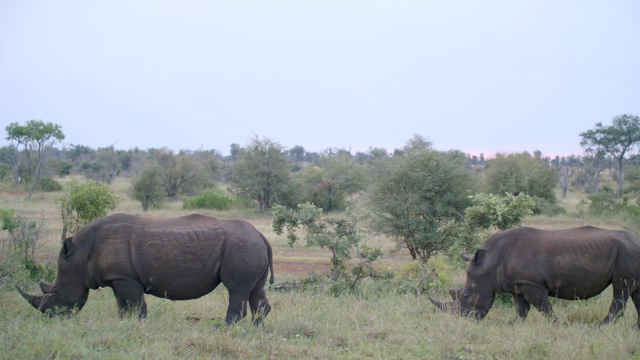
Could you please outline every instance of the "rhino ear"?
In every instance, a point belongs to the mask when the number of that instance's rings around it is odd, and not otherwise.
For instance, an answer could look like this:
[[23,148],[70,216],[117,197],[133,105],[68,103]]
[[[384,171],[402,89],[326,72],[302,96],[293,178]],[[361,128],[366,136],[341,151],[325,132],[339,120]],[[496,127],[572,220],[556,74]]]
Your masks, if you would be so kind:
[[467,262],[471,260],[471,256],[467,253],[466,252],[461,254],[461,258],[465,261],[467,261]]
[[71,255],[75,249],[75,247],[73,243],[73,237],[69,237],[64,240],[63,245],[64,256],[67,257]]
[[485,249],[478,249],[473,259],[473,263],[476,264],[478,264],[485,260],[486,251]]

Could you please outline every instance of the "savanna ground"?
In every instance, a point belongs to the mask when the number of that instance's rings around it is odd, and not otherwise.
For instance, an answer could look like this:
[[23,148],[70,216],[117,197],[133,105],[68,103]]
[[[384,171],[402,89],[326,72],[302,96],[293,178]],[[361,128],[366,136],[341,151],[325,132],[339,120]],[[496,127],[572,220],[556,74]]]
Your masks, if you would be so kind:
[[[604,327],[597,326],[607,313],[611,297],[610,289],[588,301],[554,301],[554,309],[559,319],[558,323],[550,322],[534,309],[526,321],[511,324],[516,310],[510,305],[496,305],[481,323],[438,312],[424,296],[377,291],[376,285],[365,281],[360,295],[333,296],[324,292],[293,291],[283,292],[270,290],[267,294],[273,308],[262,327],[255,328],[247,318],[234,326],[223,326],[227,303],[226,292],[222,286],[201,299],[175,302],[147,296],[149,315],[146,321],[118,318],[115,299],[109,288],[92,291],[84,309],[72,318],[46,318],[32,308],[15,290],[13,282],[5,280],[0,286],[0,359],[58,358],[63,359],[186,358],[190,359],[229,358],[286,359],[290,358],[345,359],[410,359],[414,358],[439,359],[529,359],[548,358],[571,359],[640,359],[640,331],[635,328],[636,314],[631,303],[627,307],[627,315],[614,324]],[[284,237],[275,235],[271,229],[271,218],[255,213],[204,213],[221,217],[244,217],[265,234],[273,246],[276,284],[303,277],[311,271],[321,273],[329,269],[329,252],[322,250],[288,246]],[[35,194],[32,201],[23,201],[24,193],[1,191],[0,208],[14,208],[17,213],[35,219],[43,217],[46,231],[35,257],[38,261],[51,264],[56,262],[60,244],[59,233],[61,225],[54,199],[57,194]],[[615,221],[597,221],[571,216],[554,218],[529,218],[524,224],[549,229],[563,228],[588,224],[609,228],[620,228]],[[367,243],[383,248],[387,254],[380,266],[396,270],[411,260],[406,251],[394,252],[395,246],[388,238],[372,237]],[[143,214],[138,204],[126,197],[116,211],[156,217],[186,214],[179,203],[170,203],[162,210]],[[452,286],[459,287],[464,283],[464,270],[456,270]],[[573,195],[565,205],[577,209],[577,196]],[[125,192],[127,183],[119,180],[115,185],[120,192]],[[31,293],[39,293],[36,283],[26,286]],[[438,292],[431,295],[447,300],[444,295]]]

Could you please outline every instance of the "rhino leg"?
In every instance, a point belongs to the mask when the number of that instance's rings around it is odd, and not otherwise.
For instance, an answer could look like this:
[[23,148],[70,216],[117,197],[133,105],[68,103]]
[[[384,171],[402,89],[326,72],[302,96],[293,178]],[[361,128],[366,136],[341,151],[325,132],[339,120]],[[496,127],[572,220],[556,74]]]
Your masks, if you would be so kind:
[[145,319],[147,316],[147,307],[144,298],[144,290],[141,284],[135,281],[118,280],[113,282],[112,288],[118,304],[118,311],[121,318],[126,315],[131,315],[136,312],[138,313],[138,319]]
[[637,327],[640,328],[640,289],[636,289],[631,293],[631,297],[634,303],[636,310],[638,314]]
[[525,298],[522,294],[515,294],[515,293],[511,295],[513,295],[513,299],[516,306],[517,319],[522,319],[522,320],[526,319],[527,316],[530,309],[530,304]]
[[609,312],[605,319],[602,321],[601,325],[604,325],[613,322],[624,315],[624,308],[628,299],[630,292],[628,288],[624,287],[617,289],[614,285],[614,290],[613,299],[610,307]]
[[539,311],[549,318],[553,319],[554,321],[558,321],[553,312],[552,306],[549,300],[548,291],[544,289],[537,287],[526,285],[520,286],[518,288],[517,296],[523,296],[523,300],[526,301],[537,308]]
[[249,304],[251,309],[252,315],[252,319],[255,325],[260,325],[271,309],[271,307],[267,299],[265,291],[263,287],[257,287],[249,294]]
[[247,305],[249,297],[248,292],[244,291],[239,291],[228,289],[229,293],[229,303],[227,311],[226,320],[227,325],[234,323],[245,317],[247,314]]

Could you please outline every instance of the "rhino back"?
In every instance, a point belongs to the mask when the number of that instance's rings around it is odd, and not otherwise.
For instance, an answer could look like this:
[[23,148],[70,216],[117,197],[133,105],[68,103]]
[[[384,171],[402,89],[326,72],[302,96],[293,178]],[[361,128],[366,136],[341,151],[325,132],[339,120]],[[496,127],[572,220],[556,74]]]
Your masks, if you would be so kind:
[[222,221],[214,218],[194,215],[186,217],[156,220],[148,220],[137,218],[132,221],[103,224],[95,236],[91,263],[92,273],[99,278],[98,283],[102,286],[108,286],[112,281],[120,279],[138,279],[148,294],[175,299],[190,299],[202,296],[213,290],[221,282],[221,271],[226,263],[234,263],[240,266],[262,268],[267,267],[266,246],[259,232],[251,225],[240,220],[228,220]]

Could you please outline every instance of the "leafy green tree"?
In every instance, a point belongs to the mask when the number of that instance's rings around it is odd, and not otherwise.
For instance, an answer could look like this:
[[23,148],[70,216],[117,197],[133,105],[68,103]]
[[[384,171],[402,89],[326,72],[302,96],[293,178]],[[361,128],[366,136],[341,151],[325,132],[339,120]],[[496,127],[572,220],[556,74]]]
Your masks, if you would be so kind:
[[586,149],[601,149],[612,156],[616,160],[618,187],[617,195],[621,197],[623,193],[624,177],[624,167],[627,161],[636,157],[638,154],[634,153],[627,157],[640,143],[640,117],[628,114],[623,114],[613,118],[612,125],[604,126],[600,121],[594,128],[580,134],[582,138],[581,142],[581,146]]
[[365,169],[355,161],[353,157],[345,154],[338,155],[326,155],[322,156],[315,162],[315,166],[309,166],[302,170],[300,175],[302,179],[305,200],[312,203],[321,208],[326,212],[338,210],[344,210],[346,206],[346,197],[356,193],[364,189],[366,185],[366,176]]
[[486,193],[501,194],[507,193],[514,194],[525,193],[538,201],[542,199],[555,206],[556,200],[554,190],[556,183],[556,172],[554,168],[547,163],[536,159],[527,152],[522,153],[504,154],[497,154],[495,158],[489,162],[485,171],[486,189]]
[[395,239],[399,247],[404,246],[408,248],[413,258],[423,263],[437,253],[448,249],[451,244],[450,240],[438,231],[440,224],[451,219],[462,219],[464,210],[470,203],[468,196],[472,194],[475,184],[470,172],[466,170],[467,159],[463,153],[458,151],[440,152],[431,149],[429,143],[420,137],[414,137],[401,152],[394,156],[395,162],[389,169],[388,175],[381,177],[374,185],[370,194],[370,207],[372,211],[374,229]]
[[108,211],[115,209],[119,202],[120,198],[113,189],[108,186],[93,180],[82,182],[74,179],[69,182],[67,193],[57,199],[63,223],[61,239],[63,240],[69,236],[75,235],[83,226],[96,219],[106,216]]
[[141,203],[143,211],[147,211],[150,206],[157,208],[161,207],[166,198],[166,194],[163,182],[162,175],[163,169],[157,165],[152,165],[142,170],[142,172],[132,180],[132,190],[134,199],[135,199]]
[[289,182],[289,165],[286,154],[284,153],[282,145],[270,139],[266,138],[261,139],[255,136],[246,147],[241,148],[237,158],[233,165],[232,172],[229,179],[233,189],[239,197],[257,201],[260,210],[265,211],[270,208],[272,198],[285,191]]
[[535,201],[528,195],[521,193],[516,196],[507,193],[502,197],[491,194],[480,193],[470,197],[472,204],[464,210],[464,218],[460,220],[452,219],[443,224],[439,230],[446,237],[452,239],[453,246],[448,252],[453,259],[458,259],[461,252],[474,253],[490,235],[492,229],[506,230],[520,225],[524,218],[532,214],[535,207]]
[[202,152],[181,151],[177,154],[170,150],[166,149],[162,149],[156,156],[156,160],[162,169],[162,176],[164,187],[168,197],[172,199],[177,199],[178,195],[186,191],[202,187],[207,182],[208,168],[203,159]]
[[[20,157],[17,163],[15,179],[19,177],[19,172],[21,168],[25,170],[25,174],[28,182],[32,182],[30,191],[26,199],[30,199],[42,175],[42,169],[46,161],[47,154],[52,146],[58,141],[62,141],[65,137],[61,129],[61,126],[50,122],[46,123],[40,120],[29,120],[23,126],[16,123],[12,123],[6,126],[7,135],[6,139],[11,141],[19,152],[21,146],[27,158],[26,167],[21,167]],[[35,172],[35,178],[32,177]]]
[[354,268],[354,286],[360,281],[365,273],[370,269],[369,264],[382,255],[381,250],[364,246],[360,247],[361,239],[357,226],[358,218],[349,211],[342,217],[322,217],[323,210],[309,203],[299,204],[297,209],[289,209],[283,206],[275,205],[274,212],[273,230],[280,236],[285,230],[289,245],[293,246],[299,239],[297,230],[301,228],[306,232],[306,245],[329,249],[331,252],[332,278],[335,282],[341,274],[345,274],[345,263],[352,258],[352,249],[357,248],[360,261],[359,265]]
[[288,151],[290,159],[293,162],[299,163],[305,161],[305,156],[306,152],[303,146],[299,145],[295,145]]

